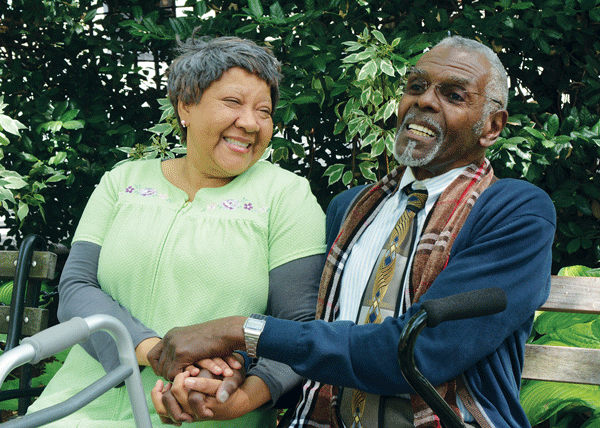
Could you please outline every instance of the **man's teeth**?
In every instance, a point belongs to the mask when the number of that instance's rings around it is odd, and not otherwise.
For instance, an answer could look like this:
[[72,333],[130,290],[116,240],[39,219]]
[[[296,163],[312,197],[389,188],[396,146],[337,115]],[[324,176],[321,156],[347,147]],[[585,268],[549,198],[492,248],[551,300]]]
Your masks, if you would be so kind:
[[431,130],[425,127],[419,125],[413,124],[408,124],[408,129],[412,131],[414,133],[420,136],[435,137],[435,133]]
[[225,137],[227,138],[224,138],[227,143],[235,145],[239,147],[246,148],[251,144],[247,143],[243,143],[234,139],[229,138]]

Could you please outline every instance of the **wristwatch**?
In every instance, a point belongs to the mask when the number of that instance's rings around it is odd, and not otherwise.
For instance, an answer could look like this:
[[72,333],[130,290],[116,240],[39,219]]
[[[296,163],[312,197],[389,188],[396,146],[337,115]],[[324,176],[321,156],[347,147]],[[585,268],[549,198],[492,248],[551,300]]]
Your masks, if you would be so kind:
[[256,354],[258,342],[261,334],[264,328],[266,322],[267,316],[259,314],[253,314],[249,317],[248,317],[243,326],[244,333],[245,337],[246,351],[249,357],[256,358]]

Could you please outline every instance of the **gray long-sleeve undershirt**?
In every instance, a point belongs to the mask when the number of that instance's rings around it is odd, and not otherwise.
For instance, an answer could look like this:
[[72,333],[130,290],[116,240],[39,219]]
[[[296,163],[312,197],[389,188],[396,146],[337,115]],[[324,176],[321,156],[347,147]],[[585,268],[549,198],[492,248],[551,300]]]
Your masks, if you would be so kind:
[[[135,347],[147,338],[160,336],[130,314],[130,312],[102,290],[97,278],[98,264],[101,246],[88,242],[79,241],[73,244],[63,270],[58,288],[59,294],[58,319],[62,322],[77,316],[84,317],[96,314],[108,314],[120,320],[130,332]],[[291,261],[270,271],[269,276],[269,296],[267,313],[275,317],[300,321],[309,321],[314,319],[320,278],[325,260],[324,254],[320,254]],[[258,376],[267,384],[272,398],[271,405],[300,382],[302,378],[285,365],[274,361],[261,358],[248,369],[248,375]],[[89,339],[81,344],[88,354],[100,362],[107,372],[119,364],[116,346],[111,336],[105,332],[95,332]]]

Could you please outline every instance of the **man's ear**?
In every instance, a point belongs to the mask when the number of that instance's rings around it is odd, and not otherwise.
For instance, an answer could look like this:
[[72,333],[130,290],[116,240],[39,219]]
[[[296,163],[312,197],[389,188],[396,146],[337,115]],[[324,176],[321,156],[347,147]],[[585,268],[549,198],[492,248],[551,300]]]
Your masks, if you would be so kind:
[[480,138],[480,143],[482,147],[487,148],[493,145],[496,141],[499,135],[504,128],[507,122],[508,118],[508,114],[507,110],[502,109],[495,112],[490,115],[485,125]]

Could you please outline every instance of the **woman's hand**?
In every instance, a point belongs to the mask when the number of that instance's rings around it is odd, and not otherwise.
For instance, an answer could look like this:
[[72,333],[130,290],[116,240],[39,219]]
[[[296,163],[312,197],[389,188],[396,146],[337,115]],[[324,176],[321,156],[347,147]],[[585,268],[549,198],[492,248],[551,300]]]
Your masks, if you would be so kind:
[[150,364],[147,356],[151,349],[162,340],[158,337],[151,337],[141,341],[136,347],[135,349],[138,365],[145,366],[149,366]]
[[[184,387],[190,390],[188,397],[188,401],[193,408],[197,408],[203,410],[205,415],[209,415],[212,420],[228,420],[238,418],[268,402],[271,398],[269,390],[263,380],[256,376],[251,376],[245,379],[245,382],[230,395],[226,402],[222,402],[219,398],[219,390],[227,380],[220,381],[220,380],[203,377],[186,377],[183,381]],[[201,402],[199,397],[200,391],[203,395],[203,399]]]
[[225,358],[227,362],[220,358],[206,359],[196,363],[202,370],[195,366],[188,366],[185,372],[178,374],[172,384],[164,384],[160,379],[153,389],[151,395],[155,408],[163,423],[179,425],[183,422],[189,422],[196,420],[210,419],[214,414],[204,406],[205,398],[205,393],[201,391],[191,391],[183,385],[186,378],[193,377],[212,379],[219,383],[214,390],[209,391],[223,403],[235,392],[245,379],[245,375],[242,363],[243,359],[238,353]]

